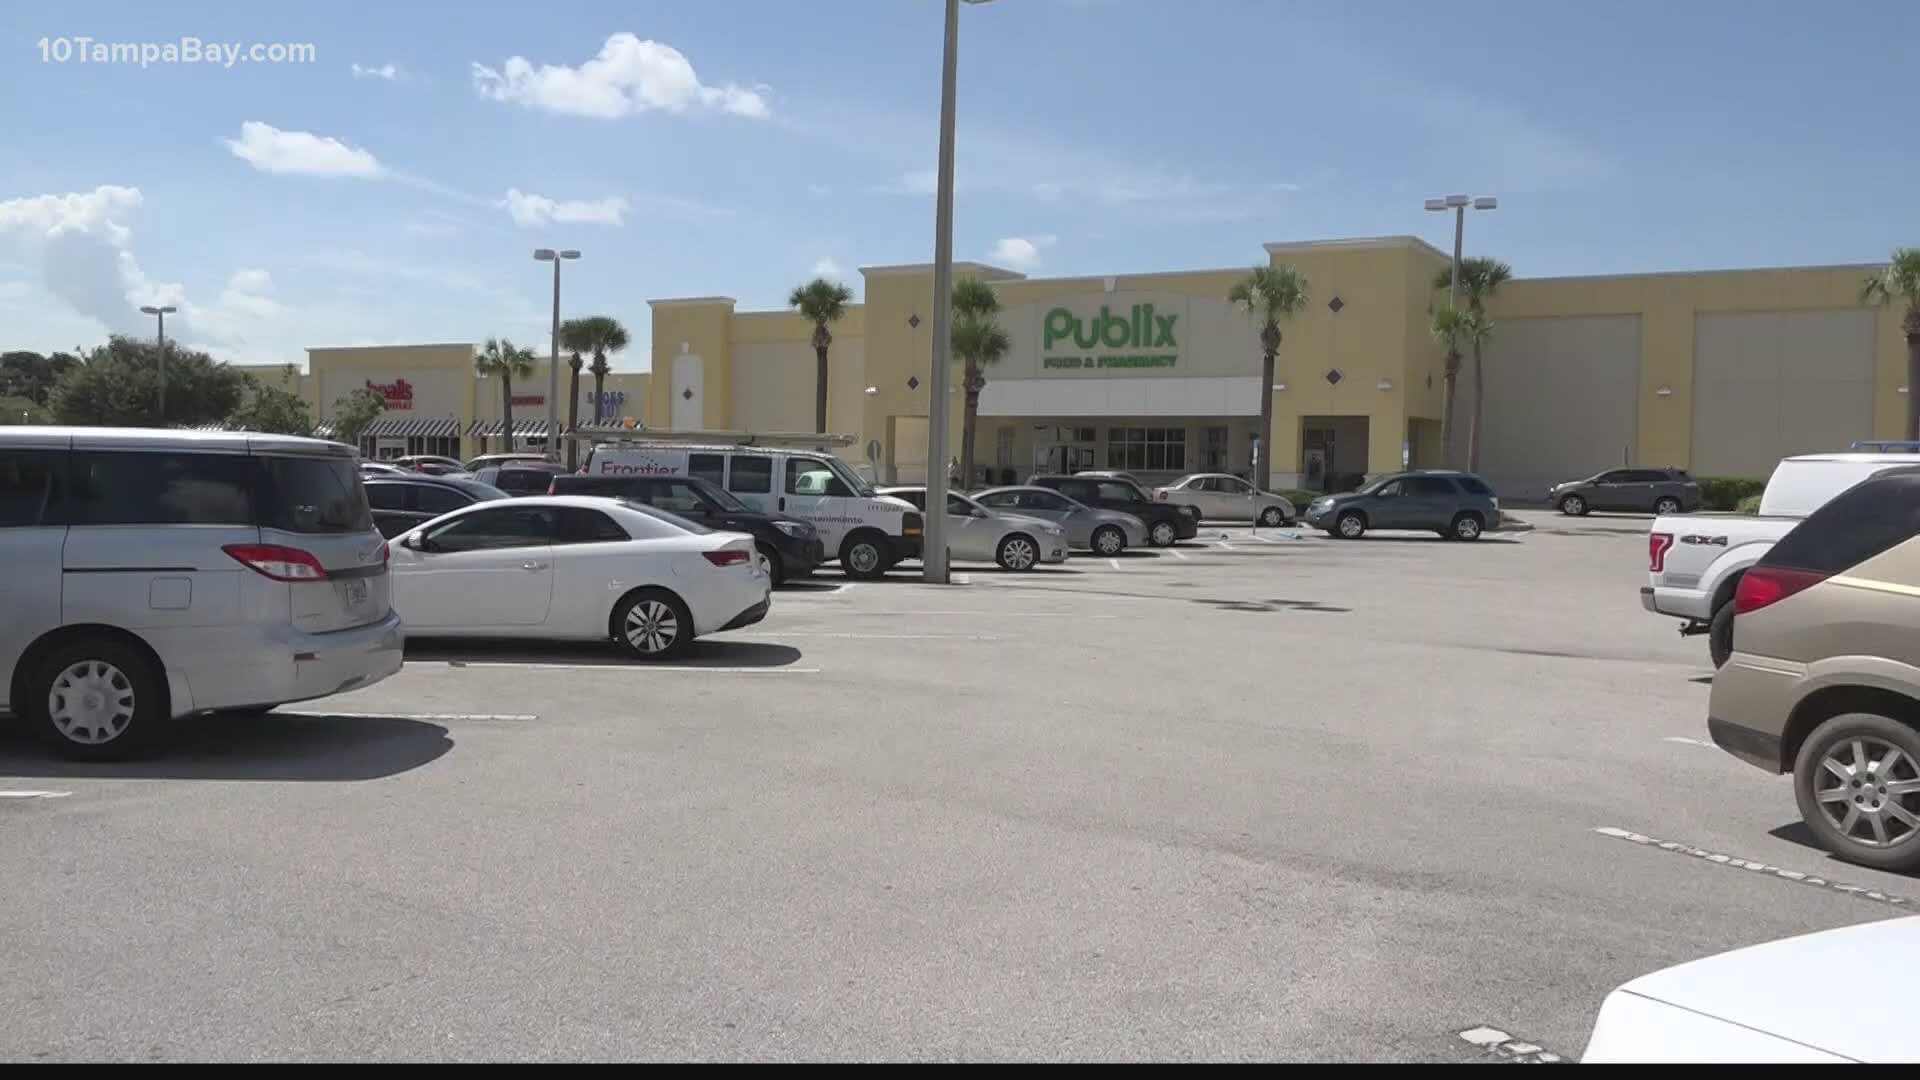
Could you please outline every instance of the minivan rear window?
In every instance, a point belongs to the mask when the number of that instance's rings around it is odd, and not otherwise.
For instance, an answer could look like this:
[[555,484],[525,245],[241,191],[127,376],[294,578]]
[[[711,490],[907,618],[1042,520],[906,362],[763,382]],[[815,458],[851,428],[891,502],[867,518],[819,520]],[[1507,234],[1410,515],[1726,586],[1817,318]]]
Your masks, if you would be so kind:
[[1761,558],[1760,565],[1804,570],[1831,575],[1840,573],[1878,555],[1920,533],[1920,468],[1904,468],[1865,480],[1832,499],[1793,528]]
[[[159,451],[75,451],[69,470],[71,498],[66,502],[72,524],[112,525],[171,524],[254,525],[253,494],[258,473],[255,459],[243,454],[188,453]],[[360,501],[360,514],[367,516],[362,495],[350,463],[344,465],[355,480],[353,492]]]
[[261,524],[267,528],[302,534],[345,534],[371,531],[373,526],[364,489],[353,461],[342,457],[288,457],[268,456],[261,458],[267,479],[263,489]]
[[0,528],[34,526],[41,523],[43,511],[56,496],[56,476],[58,467],[65,456],[64,452],[45,450],[0,451]]

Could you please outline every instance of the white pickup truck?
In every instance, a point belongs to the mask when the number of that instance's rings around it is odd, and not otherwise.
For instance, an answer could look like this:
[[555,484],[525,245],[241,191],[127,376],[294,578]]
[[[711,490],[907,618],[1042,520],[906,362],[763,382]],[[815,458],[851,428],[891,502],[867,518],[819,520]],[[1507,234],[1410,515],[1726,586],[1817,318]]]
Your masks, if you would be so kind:
[[1732,650],[1734,592],[1743,573],[1804,518],[1843,491],[1865,479],[1889,468],[1920,465],[1920,455],[1913,452],[1847,452],[1793,456],[1780,461],[1766,484],[1757,515],[1705,513],[1657,516],[1648,535],[1649,583],[1640,589],[1643,608],[1651,612],[1679,618],[1683,635],[1707,634],[1713,666],[1722,667]]

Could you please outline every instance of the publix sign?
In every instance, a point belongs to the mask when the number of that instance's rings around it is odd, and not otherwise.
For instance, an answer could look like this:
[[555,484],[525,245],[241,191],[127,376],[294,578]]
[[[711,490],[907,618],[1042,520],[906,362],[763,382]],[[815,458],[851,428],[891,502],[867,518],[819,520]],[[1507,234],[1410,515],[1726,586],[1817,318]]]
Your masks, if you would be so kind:
[[1042,368],[1067,370],[1173,368],[1178,362],[1177,314],[1159,314],[1152,303],[1136,303],[1118,312],[1103,304],[1097,314],[1079,315],[1067,307],[1055,307],[1045,314],[1042,330]]

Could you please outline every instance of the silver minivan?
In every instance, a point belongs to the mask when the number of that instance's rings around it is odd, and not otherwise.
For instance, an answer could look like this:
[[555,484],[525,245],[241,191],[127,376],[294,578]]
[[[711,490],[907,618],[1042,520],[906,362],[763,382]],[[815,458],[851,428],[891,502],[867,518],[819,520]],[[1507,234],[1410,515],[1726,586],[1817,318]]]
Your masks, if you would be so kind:
[[217,710],[264,708],[369,686],[400,670],[403,629],[391,606],[386,543],[372,522],[351,449],[340,444],[276,435],[95,428],[12,427],[0,431],[0,704],[66,755],[95,759],[123,757],[151,741],[172,717]]

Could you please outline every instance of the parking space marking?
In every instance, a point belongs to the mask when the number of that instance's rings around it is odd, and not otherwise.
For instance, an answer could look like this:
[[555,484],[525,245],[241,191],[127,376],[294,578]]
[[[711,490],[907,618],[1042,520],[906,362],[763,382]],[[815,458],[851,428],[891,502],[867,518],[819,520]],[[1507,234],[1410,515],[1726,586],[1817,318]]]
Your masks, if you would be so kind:
[[1680,842],[1663,840],[1615,827],[1599,827],[1592,830],[1600,835],[1666,851],[1690,856],[1707,862],[1764,874],[1789,881],[1813,886],[1895,906],[1909,906],[1915,903],[1910,899],[1767,864],[1713,852]]
[[1115,570],[1121,570],[1122,568],[1120,561],[1116,558],[1109,558],[1107,561],[1110,567]]
[[68,797],[73,793],[65,791],[18,790],[0,790],[0,799],[52,799]]
[[1663,742],[1677,743],[1713,749],[1719,749],[1714,744],[1708,741],[1687,737],[1672,736],[1663,738]]
[[396,713],[329,711],[297,711],[275,710],[271,716],[320,719],[412,720],[425,722],[440,721],[458,722],[465,721],[506,721],[523,722],[539,720],[538,714],[439,713]]
[[863,640],[946,640],[969,641],[999,641],[998,636],[988,634],[897,633],[872,633],[798,630],[781,630],[777,637],[806,637]]
[[1539,1045],[1515,1038],[1504,1031],[1488,1026],[1480,1026],[1457,1033],[1460,1039],[1479,1048],[1486,1053],[1516,1063],[1563,1063],[1567,1060],[1561,1055],[1546,1050]]
[[[856,611],[846,612],[846,617],[882,616],[889,617],[982,617],[998,619],[1007,618],[1070,618],[1078,620],[1111,620],[1120,616],[1105,614],[1083,614],[1075,612],[1050,612],[937,610],[923,611]],[[1036,586],[1025,586],[1010,580],[1006,585],[1012,587],[1036,588]]]
[[1175,548],[1169,547],[1168,551],[1172,556],[1180,560],[1185,561],[1189,561],[1189,556]]
[[[820,674],[819,668],[634,664],[579,664],[536,662],[521,663],[500,661],[418,661],[422,665],[434,663],[457,669],[480,668],[528,670],[592,671],[626,673],[695,672],[718,674]],[[323,715],[346,715],[335,713]]]

